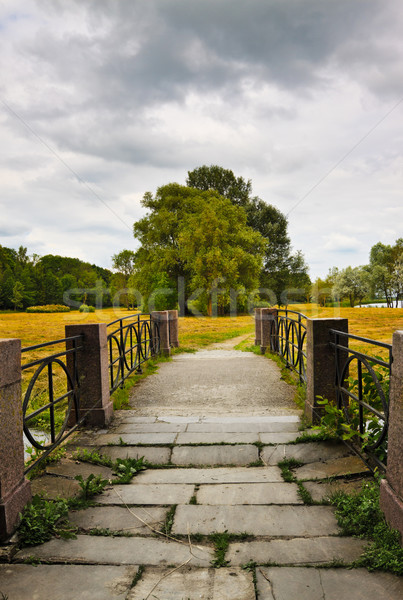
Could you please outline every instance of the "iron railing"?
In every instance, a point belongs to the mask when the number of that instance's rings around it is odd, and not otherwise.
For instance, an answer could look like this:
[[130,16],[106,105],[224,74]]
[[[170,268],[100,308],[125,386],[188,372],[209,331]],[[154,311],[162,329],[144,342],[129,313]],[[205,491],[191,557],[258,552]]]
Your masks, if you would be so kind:
[[[42,451],[39,460],[30,463],[26,468],[25,473],[29,472],[39,461],[44,459],[50,452],[73,432],[82,422],[87,415],[83,415],[79,420],[80,396],[80,383],[77,365],[77,352],[81,347],[82,336],[75,336],[27,347],[22,349],[23,354],[40,350],[47,347],[64,344],[64,348],[48,356],[39,358],[22,365],[22,371],[36,368],[29,382],[23,398],[23,428],[25,436],[33,448]],[[50,438],[48,442],[43,442],[34,437],[33,431],[38,420],[46,423]],[[55,382],[55,369],[59,369],[59,376]],[[74,409],[75,417],[71,420],[71,414]],[[70,426],[73,421],[74,425]]]
[[277,310],[277,317],[272,316],[270,326],[270,349],[281,356],[285,362],[287,367],[293,370],[297,373],[301,383],[306,383],[306,323],[307,317],[301,313],[295,311],[285,310]]
[[[374,464],[383,470],[386,468],[387,450],[387,437],[389,418],[389,385],[392,361],[392,345],[335,330],[330,330],[332,338],[330,344],[335,351],[337,406],[343,413],[343,417],[349,429],[357,434],[351,438],[350,446],[366,461],[370,460],[369,466]],[[349,347],[349,340],[354,340],[365,345],[370,345],[373,351],[386,350],[388,356],[386,360],[377,355],[372,356]]]
[[123,387],[125,381],[134,371],[141,372],[141,365],[151,357],[159,353],[160,343],[160,339],[158,323],[151,320],[151,317],[145,318],[141,315],[137,314],[115,320],[106,326],[111,329],[108,333],[110,392],[111,394],[119,387]]

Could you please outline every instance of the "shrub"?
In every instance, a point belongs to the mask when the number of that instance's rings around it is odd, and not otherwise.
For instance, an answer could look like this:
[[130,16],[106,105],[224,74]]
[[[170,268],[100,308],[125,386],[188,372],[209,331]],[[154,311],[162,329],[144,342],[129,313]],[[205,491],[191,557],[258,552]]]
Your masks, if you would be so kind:
[[26,311],[28,313],[54,313],[69,312],[70,310],[71,309],[67,306],[63,305],[45,305],[41,306],[32,306],[27,308]]
[[95,308],[93,306],[85,305],[87,304],[83,304],[79,307],[79,311],[82,312],[86,312],[91,313],[95,312]]

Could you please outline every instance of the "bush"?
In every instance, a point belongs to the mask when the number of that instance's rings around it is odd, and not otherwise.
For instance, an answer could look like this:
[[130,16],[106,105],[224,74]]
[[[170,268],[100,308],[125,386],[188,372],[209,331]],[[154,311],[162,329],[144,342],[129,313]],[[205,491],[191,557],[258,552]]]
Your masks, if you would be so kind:
[[95,308],[93,306],[85,305],[87,304],[83,304],[79,307],[79,311],[82,312],[86,312],[91,313],[95,312]]
[[41,306],[32,306],[27,308],[26,311],[28,313],[54,313],[69,312],[70,310],[71,309],[67,306],[63,305],[45,305]]

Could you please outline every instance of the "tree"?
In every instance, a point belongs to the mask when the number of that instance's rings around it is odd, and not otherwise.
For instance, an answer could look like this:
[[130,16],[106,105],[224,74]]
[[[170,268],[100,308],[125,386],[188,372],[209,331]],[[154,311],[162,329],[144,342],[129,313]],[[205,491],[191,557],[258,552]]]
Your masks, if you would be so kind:
[[187,186],[203,191],[214,190],[223,196],[231,200],[234,204],[245,207],[249,202],[252,189],[252,185],[251,180],[246,181],[241,177],[236,178],[232,170],[225,169],[216,165],[207,166],[205,165],[188,172],[188,176],[186,182]]
[[112,256],[112,262],[113,268],[120,272],[127,278],[131,275],[134,269],[135,252],[126,249]]
[[24,287],[20,281],[16,281],[13,287],[11,299],[11,303],[12,301],[14,308],[14,312],[18,308],[22,308],[23,304],[22,299],[23,301],[24,293]]
[[264,239],[246,224],[246,212],[241,208],[233,205],[229,200],[212,190],[204,191],[174,184],[159,187],[154,197],[151,193],[145,193],[142,204],[150,211],[148,215],[134,224],[134,233],[141,245],[136,253],[135,270],[130,281],[146,298],[155,291],[156,275],[166,273],[168,287],[175,289],[178,283],[178,278],[183,278],[184,292],[187,297],[200,288],[199,302],[206,302],[215,281],[225,288],[227,295],[231,286],[243,286],[244,290],[249,290],[251,283],[256,284],[256,263],[260,271]]
[[385,245],[379,242],[372,247],[370,253],[370,263],[368,269],[370,275],[371,289],[374,295],[380,294],[384,296],[389,307],[393,307],[393,299],[395,299],[397,308],[399,299],[403,297],[402,265],[403,261],[403,238],[399,238],[394,245]]
[[215,190],[222,195],[231,200],[232,203],[243,208],[247,215],[247,225],[262,235],[266,240],[266,246],[263,263],[260,275],[260,287],[271,291],[272,301],[282,303],[282,298],[286,298],[291,287],[305,289],[303,295],[308,293],[307,289],[311,284],[308,273],[308,267],[300,252],[291,255],[291,244],[287,231],[288,222],[285,216],[275,207],[266,203],[258,197],[252,197],[252,184],[250,180],[246,181],[241,177],[237,178],[231,170],[224,169],[216,165],[200,167],[188,173],[187,185],[202,190]]
[[348,298],[350,302],[350,306],[354,307],[357,301],[360,305],[364,297],[369,293],[370,289],[369,277],[367,271],[362,267],[357,267],[353,268],[350,266],[345,269],[340,271],[336,277],[333,289],[333,294],[336,299]]
[[337,267],[333,267],[333,268],[329,270],[328,274],[324,280],[318,277],[312,286],[311,291],[312,300],[321,306],[325,306],[328,300],[332,299],[333,293],[333,288],[336,276],[338,275],[338,271]]

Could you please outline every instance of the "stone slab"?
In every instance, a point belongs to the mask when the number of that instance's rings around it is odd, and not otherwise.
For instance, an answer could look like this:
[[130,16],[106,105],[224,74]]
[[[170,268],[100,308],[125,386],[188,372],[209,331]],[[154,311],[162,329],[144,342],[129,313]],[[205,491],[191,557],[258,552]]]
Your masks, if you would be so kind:
[[135,565],[143,564],[156,566],[173,565],[180,565],[190,559],[190,565],[209,567],[213,556],[213,549],[198,545],[192,545],[191,552],[188,544],[149,537],[105,537],[78,535],[77,539],[67,540],[53,538],[53,539],[40,546],[26,548],[17,553],[15,560],[22,561],[30,556],[51,562],[66,562],[74,564]]
[[199,533],[207,535],[214,532],[222,532],[226,530],[230,533],[247,533],[253,535],[279,537],[287,536],[294,537],[311,537],[333,535],[339,532],[332,508],[325,506],[234,506],[179,505],[176,510],[172,532],[176,534]]
[[276,421],[270,422],[247,422],[229,421],[231,422],[199,423],[189,424],[187,428],[187,432],[199,432],[203,433],[222,432],[230,433],[243,432],[247,433],[254,432],[261,433],[259,432],[273,433],[298,431],[299,426],[299,422],[280,422]]
[[340,458],[323,462],[316,462],[297,468],[294,472],[297,478],[303,480],[311,480],[324,479],[330,477],[342,477],[348,475],[367,473],[370,473],[369,469],[365,465],[362,460],[355,456],[349,456],[344,458]]
[[402,578],[386,573],[370,573],[365,569],[322,569],[293,567],[271,568],[260,567],[256,570],[258,595],[259,600],[290,600],[294,599],[303,600],[401,600],[403,593],[403,582]]
[[46,468],[46,473],[56,475],[60,475],[64,477],[69,477],[74,479],[76,475],[80,475],[85,479],[92,474],[101,476],[106,479],[112,479],[112,469],[105,466],[92,464],[93,463],[81,462],[67,459],[63,459],[57,463],[48,465]]
[[153,529],[160,531],[165,520],[166,513],[168,509],[164,508],[150,506],[146,508],[140,506],[131,508],[130,513],[125,507],[115,506],[105,506],[101,507],[92,507],[87,509],[69,513],[69,521],[84,531],[88,531],[92,529],[106,529],[139,535],[154,535]]
[[276,445],[277,444],[286,444],[290,442],[294,442],[301,434],[298,430],[293,432],[268,433],[262,432],[259,433],[260,441],[264,444]]
[[167,432],[165,433],[150,433],[116,434],[109,433],[100,435],[97,439],[97,444],[102,446],[110,444],[115,445],[120,445],[123,441],[123,444],[132,445],[146,444],[149,445],[165,445],[174,443],[177,434]]
[[296,415],[286,415],[256,416],[252,416],[248,414],[240,416],[214,417],[204,417],[200,418],[200,422],[205,423],[220,423],[224,424],[243,423],[259,423],[257,424],[266,423],[280,422],[283,423],[300,423],[300,418]]
[[178,446],[173,448],[171,462],[178,465],[246,465],[259,459],[258,447],[252,445],[218,446]]
[[307,481],[303,484],[307,491],[311,494],[312,498],[315,502],[321,502],[329,499],[331,495],[338,491],[343,491],[349,494],[351,494],[359,491],[363,485],[364,479],[359,479],[345,480],[342,479],[329,482],[321,482]]
[[231,561],[232,565],[239,566],[251,561],[261,564],[274,563],[284,565],[319,565],[329,563],[334,560],[343,561],[348,564],[358,559],[368,542],[356,538],[331,536],[331,537],[297,538],[286,540],[254,541],[239,543],[231,543],[226,555],[226,559]]
[[150,483],[169,483],[206,484],[235,483],[284,482],[278,467],[237,467],[221,468],[217,468],[198,469],[196,468],[177,468],[158,470],[149,469],[140,473],[136,477],[136,481],[141,484]]
[[128,595],[127,600],[143,600],[148,597],[164,600],[252,600],[255,596],[252,574],[244,570],[237,568],[205,569],[194,569],[185,567],[173,573],[168,569],[159,569],[147,568],[140,580]]
[[64,498],[69,498],[78,496],[81,491],[81,488],[78,481],[61,477],[57,477],[50,475],[44,475],[31,480],[31,489],[33,495],[39,494],[49,499]]
[[176,444],[218,444],[222,443],[233,444],[240,444],[238,443],[251,444],[259,441],[259,433],[219,433],[221,432],[209,433],[185,432],[183,433],[179,433],[176,440]]
[[196,416],[179,416],[172,415],[168,416],[159,416],[158,415],[157,422],[176,423],[195,423],[200,421],[200,417]]
[[304,443],[289,445],[284,444],[273,447],[267,447],[262,450],[262,458],[265,463],[271,465],[275,465],[280,461],[286,459],[293,458],[300,461],[305,464],[316,462],[322,462],[337,458],[345,457],[351,454],[350,450],[342,443],[326,442],[316,442],[312,443]]
[[230,484],[202,485],[196,494],[198,504],[209,505],[248,505],[293,504],[304,504],[298,494],[298,488],[296,484],[284,483],[248,483],[246,484]]
[[53,600],[125,600],[133,579],[137,572],[137,567],[81,565],[29,565],[14,564],[10,565],[0,565],[0,590],[4,596],[12,600],[42,600],[46,599]]
[[154,423],[158,421],[157,417],[147,416],[136,416],[132,414],[134,411],[123,410],[121,411],[115,411],[115,415],[121,423]]
[[186,423],[150,423],[131,423],[123,422],[118,426],[113,428],[113,433],[117,434],[128,433],[171,433],[184,432],[187,427]]
[[105,489],[101,496],[97,496],[97,502],[101,504],[109,504],[118,505],[123,503],[130,505],[160,505],[181,504],[188,503],[194,491],[194,486],[185,484],[141,484],[136,482],[126,485],[115,485]]
[[118,458],[133,458],[137,459],[143,457],[148,462],[155,464],[165,464],[169,463],[171,454],[171,448],[165,447],[119,446],[101,446],[99,449],[99,453],[114,460]]

